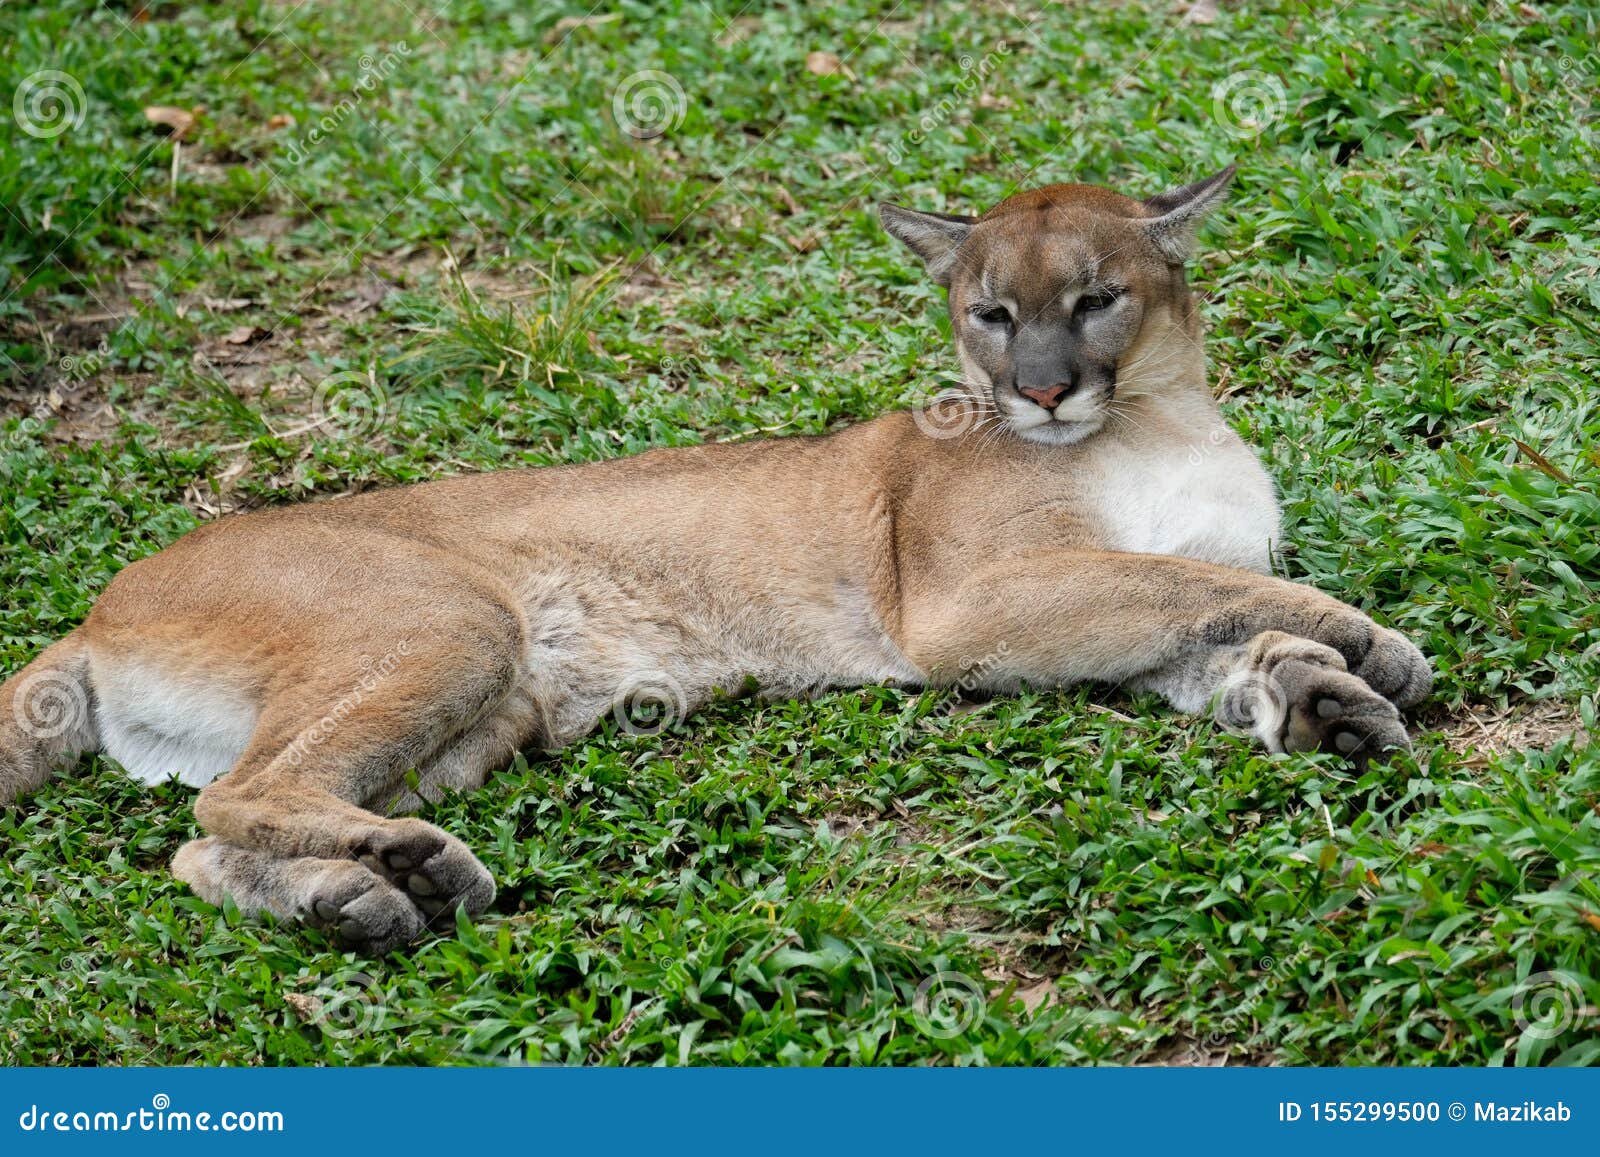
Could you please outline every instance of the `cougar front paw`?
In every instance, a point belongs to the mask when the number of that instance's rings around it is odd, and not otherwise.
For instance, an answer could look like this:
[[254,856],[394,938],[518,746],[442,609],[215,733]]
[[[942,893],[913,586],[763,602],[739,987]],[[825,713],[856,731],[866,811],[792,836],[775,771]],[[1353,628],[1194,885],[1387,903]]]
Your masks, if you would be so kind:
[[460,906],[472,915],[484,911],[495,898],[496,890],[492,876],[460,840],[423,821],[409,818],[392,821],[371,832],[355,851],[360,862],[401,889],[430,920]]
[[368,955],[383,955],[414,940],[424,928],[423,916],[406,895],[363,865],[353,862],[332,866],[320,872],[302,904],[300,918],[303,923],[331,931],[346,945]]
[[1342,662],[1330,662],[1315,654],[1281,659],[1268,667],[1247,670],[1224,685],[1218,707],[1223,722],[1247,729],[1274,752],[1292,752],[1318,750],[1344,756],[1364,771],[1370,760],[1389,751],[1409,748],[1409,739],[1396,707],[1359,677],[1342,670]]
[[[1347,651],[1328,644],[1269,630],[1253,638],[1244,668],[1225,681],[1217,700],[1217,718],[1226,726],[1251,733],[1273,752],[1320,750],[1345,756],[1360,768],[1385,751],[1410,747],[1396,705],[1359,676],[1346,671]],[[1384,646],[1357,649],[1363,662],[1371,662],[1375,651],[1383,664],[1404,653],[1388,647],[1385,639]],[[1411,646],[1392,632],[1380,633],[1407,646]],[[1353,612],[1349,620],[1364,620]]]
[[1425,699],[1432,687],[1432,670],[1421,650],[1399,633],[1379,626],[1364,614],[1349,608],[1341,607],[1322,615],[1309,633],[1316,640],[1338,651],[1349,669],[1375,691],[1399,707],[1409,707]]
[[1374,625],[1372,642],[1355,673],[1374,690],[1400,708],[1409,707],[1425,699],[1431,690],[1433,677],[1430,665],[1420,649],[1399,633]]

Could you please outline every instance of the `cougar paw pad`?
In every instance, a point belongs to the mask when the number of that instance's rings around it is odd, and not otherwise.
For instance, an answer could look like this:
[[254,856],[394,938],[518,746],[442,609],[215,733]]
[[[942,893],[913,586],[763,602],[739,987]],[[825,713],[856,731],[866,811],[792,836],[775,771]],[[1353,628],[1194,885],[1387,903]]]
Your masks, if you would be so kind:
[[400,820],[372,836],[357,853],[363,863],[379,865],[375,868],[431,920],[459,906],[474,915],[486,909],[497,893],[492,876],[460,841],[420,820]]
[[1389,751],[1409,748],[1409,740],[1396,707],[1356,676],[1327,668],[1299,665],[1279,673],[1285,703],[1277,743],[1282,751],[1322,751],[1342,756],[1364,769],[1371,760]]
[[383,879],[356,864],[322,874],[307,898],[302,917],[303,922],[333,932],[342,943],[370,955],[383,955],[410,942],[419,935],[423,927],[422,915],[406,896]]

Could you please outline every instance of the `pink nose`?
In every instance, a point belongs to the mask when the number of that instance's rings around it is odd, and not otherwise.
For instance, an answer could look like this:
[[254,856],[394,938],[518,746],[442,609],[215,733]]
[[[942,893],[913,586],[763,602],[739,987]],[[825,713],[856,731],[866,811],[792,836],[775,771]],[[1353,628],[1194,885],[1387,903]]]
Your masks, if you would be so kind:
[[1070,387],[1066,384],[1058,384],[1045,388],[1022,388],[1019,392],[1047,410],[1053,410],[1068,392]]

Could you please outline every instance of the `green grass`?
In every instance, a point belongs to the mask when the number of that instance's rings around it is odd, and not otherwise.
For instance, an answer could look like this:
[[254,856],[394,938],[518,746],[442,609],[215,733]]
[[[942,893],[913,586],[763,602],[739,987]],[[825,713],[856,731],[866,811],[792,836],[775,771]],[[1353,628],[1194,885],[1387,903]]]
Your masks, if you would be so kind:
[[[165,875],[165,861],[194,829],[187,790],[136,788],[105,762],[60,778],[0,824],[0,1060],[28,1063],[1112,1063],[1211,1056],[1278,1064],[1600,1062],[1600,749],[1591,743],[1600,660],[1600,233],[1594,4],[1228,5],[1213,24],[1181,24],[1174,5],[624,3],[595,12],[502,0],[306,5],[66,1],[0,9],[0,98],[43,69],[69,73],[83,89],[82,121],[48,141],[6,126],[0,156],[0,672],[10,673],[79,620],[112,573],[218,511],[493,467],[596,460],[663,444],[829,429],[931,395],[952,371],[938,293],[874,222],[879,198],[950,211],[986,207],[1021,184],[1081,179],[1146,195],[1239,160],[1237,193],[1195,266],[1229,418],[1262,450],[1287,503],[1287,570],[1404,628],[1436,661],[1439,691],[1419,722],[1415,756],[1356,779],[1322,757],[1267,758],[1210,725],[1107,688],[1031,694],[957,712],[947,699],[868,689],[806,704],[726,702],[654,739],[602,731],[558,756],[535,755],[428,814],[478,849],[503,886],[497,912],[405,957],[360,961],[315,934],[210,909]],[[644,69],[672,75],[684,101],[664,134],[639,140],[613,121],[613,93]],[[208,109],[180,156],[141,116],[150,103]],[[811,51],[836,53],[849,72],[812,75]]]

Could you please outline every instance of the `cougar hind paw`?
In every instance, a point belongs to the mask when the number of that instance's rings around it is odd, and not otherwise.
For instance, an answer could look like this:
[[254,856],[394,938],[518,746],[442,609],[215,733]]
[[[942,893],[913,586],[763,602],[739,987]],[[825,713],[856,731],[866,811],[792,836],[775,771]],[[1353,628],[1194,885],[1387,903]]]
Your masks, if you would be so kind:
[[[1338,651],[1346,668],[1367,683],[1370,688],[1400,708],[1412,706],[1425,698],[1432,688],[1432,669],[1422,652],[1400,633],[1379,626],[1361,612],[1348,608],[1339,608],[1320,617],[1307,634],[1318,643]],[[1265,632],[1263,636],[1275,636],[1277,632]]]
[[301,922],[332,932],[344,945],[368,955],[381,956],[410,943],[423,931],[424,916],[403,892],[361,864],[352,862],[327,869],[318,878],[304,901],[300,916]]

